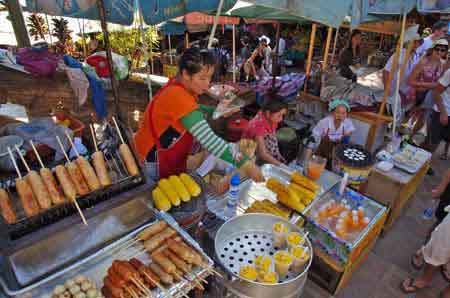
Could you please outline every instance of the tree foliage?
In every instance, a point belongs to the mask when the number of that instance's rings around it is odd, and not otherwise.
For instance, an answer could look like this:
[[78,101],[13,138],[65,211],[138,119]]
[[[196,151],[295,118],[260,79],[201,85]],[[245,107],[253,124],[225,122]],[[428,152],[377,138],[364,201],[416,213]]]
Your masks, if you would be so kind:
[[27,18],[28,22],[29,32],[32,37],[36,41],[40,39],[46,40],[45,36],[49,33],[49,29],[43,17],[37,14],[33,13]]

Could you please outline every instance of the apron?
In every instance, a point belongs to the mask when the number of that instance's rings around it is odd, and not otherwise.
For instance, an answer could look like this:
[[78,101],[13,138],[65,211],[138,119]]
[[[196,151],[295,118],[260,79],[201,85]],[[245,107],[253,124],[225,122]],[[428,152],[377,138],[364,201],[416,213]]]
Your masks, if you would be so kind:
[[[328,128],[325,136],[322,137],[315,154],[327,159],[327,167],[332,164],[331,163],[332,159],[333,159],[334,149],[340,142],[341,141],[332,141],[329,136],[329,128]],[[342,124],[342,133],[344,136],[344,127]]]
[[[174,142],[166,149],[162,148],[160,141],[156,134],[153,122],[154,117],[151,117],[150,123],[151,135],[156,147],[156,151],[158,174],[160,179],[168,177],[172,175],[178,175],[186,171],[187,165],[187,159],[193,144],[193,137],[187,130]],[[150,115],[153,115],[154,100],[150,104]],[[178,82],[174,81],[172,84],[180,86],[184,88],[184,86]],[[171,84],[169,84],[162,88],[165,88]]]

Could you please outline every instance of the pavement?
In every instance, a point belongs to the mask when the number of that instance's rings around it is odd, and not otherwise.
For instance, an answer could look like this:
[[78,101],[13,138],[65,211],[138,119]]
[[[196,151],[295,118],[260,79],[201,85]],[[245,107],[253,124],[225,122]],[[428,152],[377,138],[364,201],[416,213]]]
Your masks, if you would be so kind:
[[409,276],[417,276],[420,272],[414,270],[410,263],[411,256],[423,243],[434,220],[427,221],[422,218],[423,209],[429,207],[431,189],[440,182],[440,178],[450,166],[450,161],[443,161],[438,158],[443,148],[439,148],[432,160],[432,167],[435,171],[434,176],[426,176],[423,183],[418,189],[415,195],[410,199],[401,216],[391,229],[380,237],[368,258],[355,273],[347,285],[333,297],[313,282],[308,279],[302,298],[405,298],[438,298],[439,294],[448,284],[439,273],[437,273],[430,288],[422,290],[417,293],[407,295],[402,292],[399,287],[402,281]]

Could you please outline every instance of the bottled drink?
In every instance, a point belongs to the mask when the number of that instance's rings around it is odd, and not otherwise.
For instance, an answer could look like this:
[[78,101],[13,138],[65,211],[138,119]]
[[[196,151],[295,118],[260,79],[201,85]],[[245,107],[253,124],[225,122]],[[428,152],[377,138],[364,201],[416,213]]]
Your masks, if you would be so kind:
[[236,211],[236,207],[239,199],[239,192],[240,178],[239,174],[236,174],[232,176],[228,193],[226,197],[227,201],[224,214],[227,219],[231,218],[235,215]]
[[433,219],[434,211],[434,209],[436,205],[436,200],[433,199],[431,202],[431,205],[424,210],[423,213],[422,218],[425,220],[429,220]]

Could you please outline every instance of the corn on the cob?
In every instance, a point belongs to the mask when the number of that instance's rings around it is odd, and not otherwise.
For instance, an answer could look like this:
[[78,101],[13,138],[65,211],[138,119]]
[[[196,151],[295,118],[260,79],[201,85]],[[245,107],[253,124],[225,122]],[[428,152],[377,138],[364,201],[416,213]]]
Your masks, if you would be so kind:
[[152,192],[152,196],[154,204],[155,204],[156,208],[162,211],[167,211],[171,209],[171,204],[168,198],[162,190],[158,187],[156,187]]
[[172,205],[177,206],[181,205],[180,204],[180,197],[176,191],[174,190],[174,186],[170,183],[168,179],[161,179],[158,184],[158,185],[162,190],[164,193],[168,198]]
[[308,189],[315,193],[320,189],[320,186],[318,184],[299,173],[298,172],[294,172],[291,176],[291,182],[294,183],[295,183]]
[[192,197],[196,197],[200,195],[201,194],[201,190],[200,186],[196,183],[194,179],[188,175],[184,173],[180,175],[180,178],[182,182],[186,187]]
[[191,196],[187,189],[178,176],[174,176],[174,175],[169,177],[169,181],[173,186],[175,190],[176,191],[183,202],[187,202],[190,201],[191,197]]

